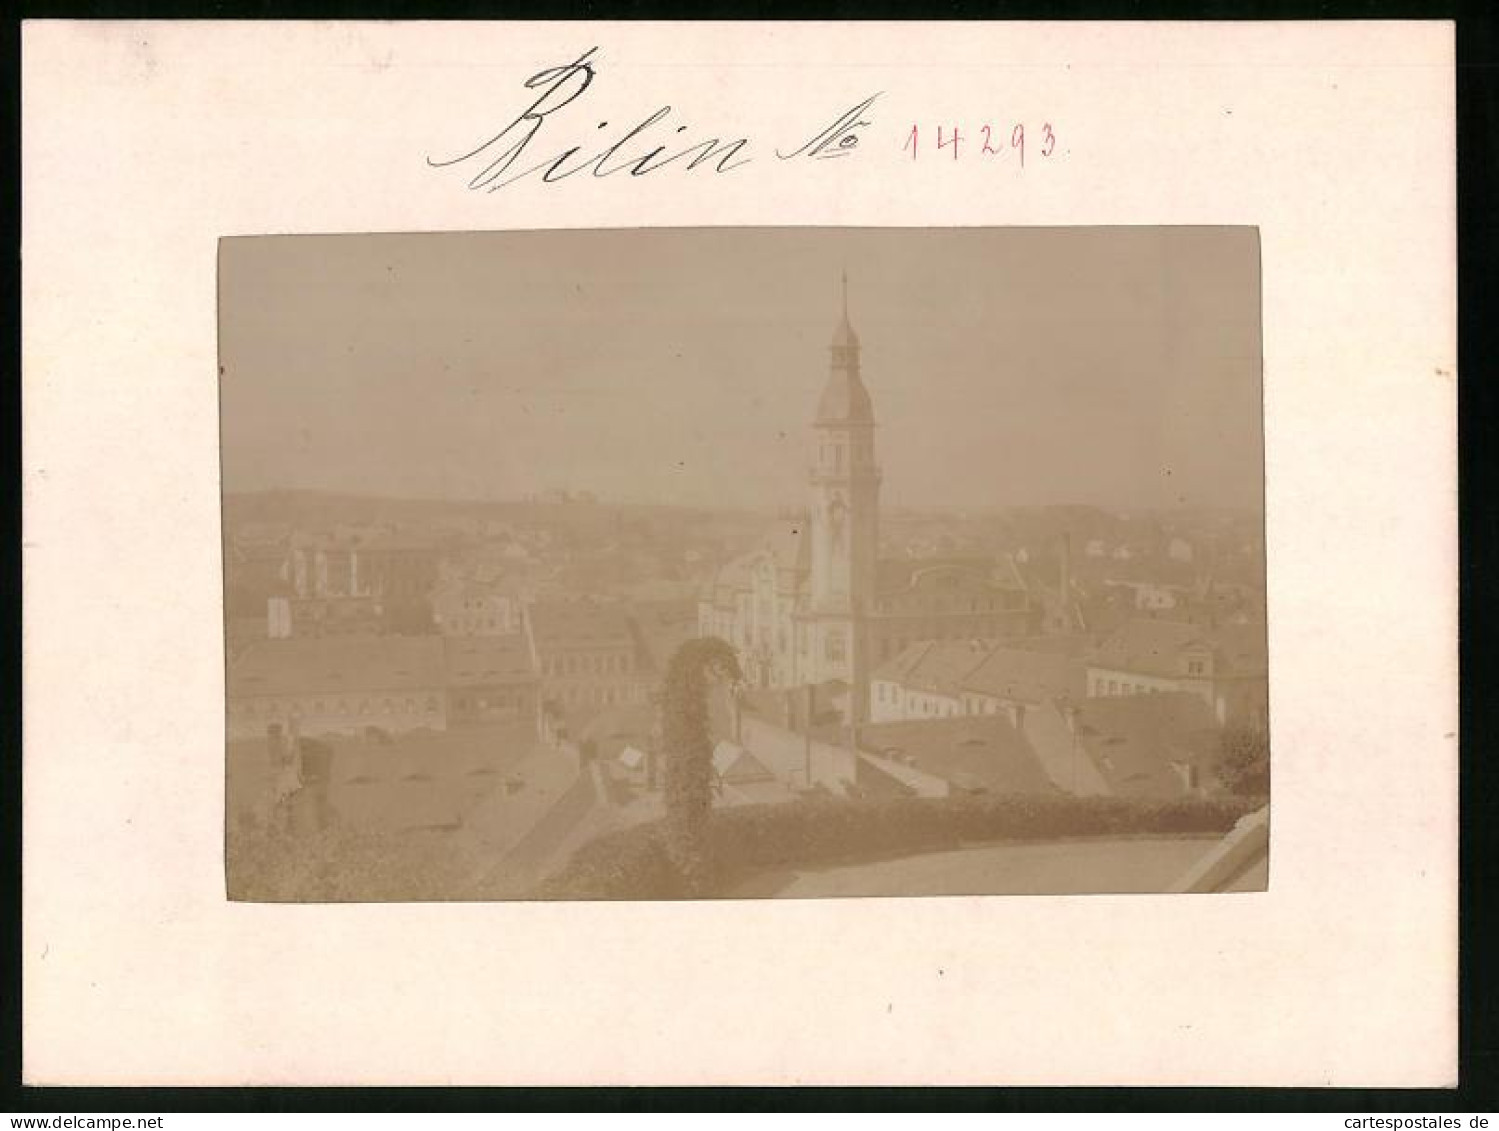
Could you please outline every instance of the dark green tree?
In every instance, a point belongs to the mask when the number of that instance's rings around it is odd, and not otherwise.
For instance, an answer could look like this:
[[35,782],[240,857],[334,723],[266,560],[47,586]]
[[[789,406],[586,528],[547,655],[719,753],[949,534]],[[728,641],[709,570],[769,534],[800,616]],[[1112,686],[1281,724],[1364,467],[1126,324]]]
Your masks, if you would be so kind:
[[732,646],[717,637],[690,639],[677,648],[668,664],[661,693],[666,846],[689,895],[701,889],[707,878],[705,834],[712,803],[712,743],[708,719],[708,693],[714,682],[737,682],[743,678]]

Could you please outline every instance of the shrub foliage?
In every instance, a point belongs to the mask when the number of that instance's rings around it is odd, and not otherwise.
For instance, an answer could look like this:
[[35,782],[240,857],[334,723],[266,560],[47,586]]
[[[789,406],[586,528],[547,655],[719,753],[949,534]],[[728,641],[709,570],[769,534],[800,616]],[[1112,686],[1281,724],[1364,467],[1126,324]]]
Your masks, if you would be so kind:
[[1215,771],[1218,780],[1229,792],[1247,797],[1264,798],[1268,796],[1270,783],[1270,768],[1268,738],[1263,732],[1249,728],[1237,727],[1224,731],[1220,741],[1219,756]]
[[706,637],[685,641],[670,659],[661,690],[662,735],[665,758],[664,800],[666,846],[676,875],[691,889],[706,881],[707,848],[704,835],[712,805],[712,743],[708,719],[708,694],[711,681],[736,681],[742,678],[732,647],[720,638]]
[[1252,806],[1247,800],[1231,797],[1161,801],[1117,798],[1078,798],[1058,795],[1014,796],[959,795],[942,798],[902,798],[873,801],[818,799],[778,804],[738,806],[714,811],[704,825],[698,874],[683,875],[670,848],[669,821],[651,822],[609,834],[583,845],[561,870],[544,881],[533,894],[548,899],[672,899],[725,894],[733,885],[755,873],[793,865],[817,865],[848,859],[868,860],[996,842],[1094,836],[1215,834],[1225,832]]

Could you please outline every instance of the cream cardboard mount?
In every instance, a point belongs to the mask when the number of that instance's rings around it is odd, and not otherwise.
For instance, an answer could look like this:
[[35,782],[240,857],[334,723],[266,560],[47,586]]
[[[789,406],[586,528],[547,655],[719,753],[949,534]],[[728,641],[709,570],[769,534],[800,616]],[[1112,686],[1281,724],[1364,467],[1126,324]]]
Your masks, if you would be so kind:
[[[857,1083],[1449,1085],[1456,1076],[1456,539],[1453,33],[1449,24],[442,25],[29,22],[23,30],[23,371],[25,418],[24,1076],[32,1083]],[[693,227],[995,228],[1205,224],[1258,229],[1261,253],[1269,687],[1276,796],[1270,890],[1240,895],[600,903],[262,905],[227,902],[223,876],[225,687],[216,269],[221,238],[252,235]],[[517,152],[508,126],[540,97],[563,98],[590,46],[594,80]],[[994,357],[995,381],[1026,368],[1020,351]],[[1390,130],[1404,139],[1392,173]]]

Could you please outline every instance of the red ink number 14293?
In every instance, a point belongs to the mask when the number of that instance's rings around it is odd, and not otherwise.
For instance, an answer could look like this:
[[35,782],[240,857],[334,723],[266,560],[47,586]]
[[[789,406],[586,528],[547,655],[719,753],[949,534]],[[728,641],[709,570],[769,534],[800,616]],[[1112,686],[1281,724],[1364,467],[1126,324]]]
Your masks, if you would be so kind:
[[[958,126],[948,128],[939,125],[936,129],[934,155],[946,157],[945,150],[950,150],[951,159],[957,161],[964,152],[987,157],[1002,157],[1007,153],[1015,153],[1023,169],[1027,155],[1027,133],[1024,123],[1017,123],[1010,129],[1007,141],[1002,134],[996,134],[988,124],[982,125],[976,135],[965,135]],[[1051,123],[1043,123],[1039,133],[1031,139],[1032,152],[1043,158],[1050,158],[1056,150],[1057,139]],[[929,134],[924,137],[919,124],[913,124],[902,150],[909,150],[914,161],[922,151],[923,143],[932,147],[933,139]]]

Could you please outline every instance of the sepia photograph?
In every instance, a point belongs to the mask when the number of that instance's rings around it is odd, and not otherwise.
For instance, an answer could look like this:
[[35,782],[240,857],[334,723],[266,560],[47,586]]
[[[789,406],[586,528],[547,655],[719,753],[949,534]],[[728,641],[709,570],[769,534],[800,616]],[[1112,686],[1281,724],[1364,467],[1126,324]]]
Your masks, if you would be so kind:
[[224,238],[218,264],[225,668],[225,864],[229,899],[256,902],[725,899],[1250,892],[1269,888],[1270,791],[1259,231],[1245,227],[621,229]]
[[1461,696],[1457,161],[1462,36],[1450,21],[41,20],[22,25],[22,638],[15,768],[21,1078],[72,1103],[64,1089],[779,1087],[1400,1089],[1429,1097],[1472,1076],[1461,988],[1469,730]]

